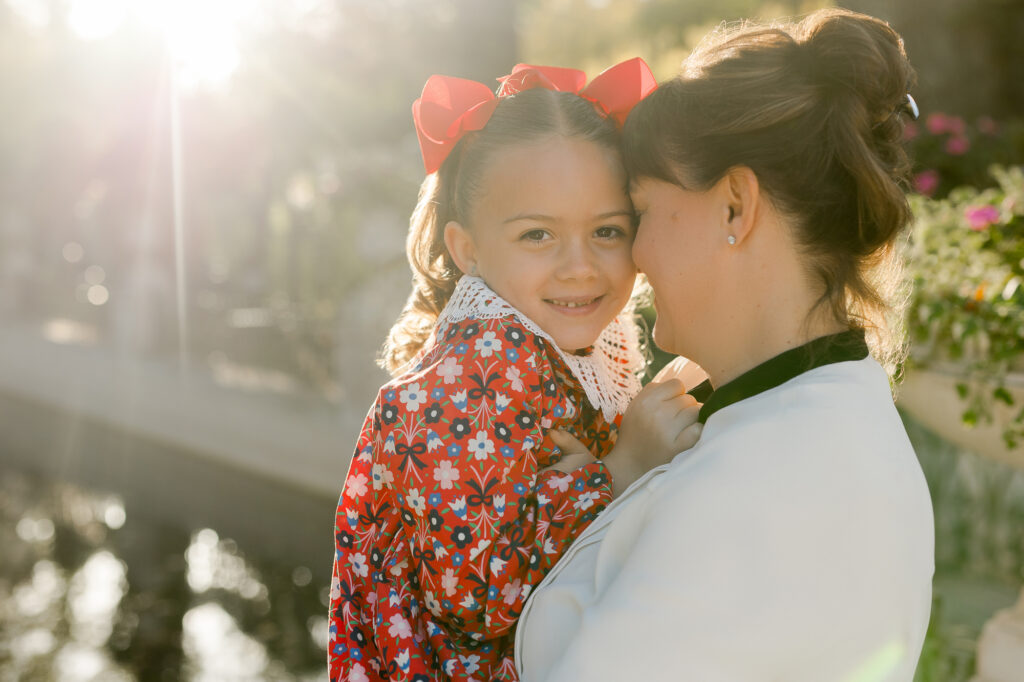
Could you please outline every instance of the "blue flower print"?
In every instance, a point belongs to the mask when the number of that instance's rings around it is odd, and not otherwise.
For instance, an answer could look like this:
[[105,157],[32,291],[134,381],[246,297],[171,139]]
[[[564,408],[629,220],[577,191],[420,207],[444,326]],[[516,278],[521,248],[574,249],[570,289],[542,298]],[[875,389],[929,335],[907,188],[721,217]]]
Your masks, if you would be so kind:
[[513,448],[507,445],[500,447],[499,451],[504,457],[509,458],[513,458],[515,453]]
[[574,484],[574,489],[581,492],[586,488],[586,482],[582,479],[577,479]]
[[454,352],[459,355],[464,355],[468,352],[469,348],[468,344],[463,342],[454,347]]
[[560,404],[556,404],[552,411],[553,417],[558,418],[562,417],[565,413],[564,407]]
[[527,491],[526,485],[521,482],[518,482],[514,485],[513,490],[516,494],[521,495],[525,494]]
[[433,389],[431,393],[431,398],[434,400],[439,400],[445,396],[444,388],[438,386]]
[[457,566],[461,566],[463,562],[463,556],[458,553],[453,553],[451,556],[452,565]]
[[491,585],[488,590],[488,598],[493,600],[497,598],[500,594],[496,586]]
[[462,448],[460,445],[453,443],[447,447],[447,452],[448,456],[453,457],[457,457],[460,455]]
[[354,646],[350,653],[351,659],[358,661],[362,659],[362,651]]
[[506,357],[508,361],[514,363],[518,361],[519,357],[518,351],[514,348],[508,348],[505,352]]
[[435,492],[431,494],[428,498],[428,503],[433,506],[436,506],[442,503],[442,498],[440,494]]
[[384,395],[384,399],[390,402],[395,400],[397,393],[394,389],[387,391]]

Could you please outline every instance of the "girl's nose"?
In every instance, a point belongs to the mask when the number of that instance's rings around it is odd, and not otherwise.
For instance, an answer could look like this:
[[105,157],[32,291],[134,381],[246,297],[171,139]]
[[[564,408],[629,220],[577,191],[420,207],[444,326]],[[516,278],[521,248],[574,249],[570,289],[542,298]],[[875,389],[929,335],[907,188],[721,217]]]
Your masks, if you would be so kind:
[[588,279],[595,276],[597,272],[596,256],[586,243],[571,242],[565,246],[561,255],[561,262],[559,266],[558,274],[561,279],[571,280]]

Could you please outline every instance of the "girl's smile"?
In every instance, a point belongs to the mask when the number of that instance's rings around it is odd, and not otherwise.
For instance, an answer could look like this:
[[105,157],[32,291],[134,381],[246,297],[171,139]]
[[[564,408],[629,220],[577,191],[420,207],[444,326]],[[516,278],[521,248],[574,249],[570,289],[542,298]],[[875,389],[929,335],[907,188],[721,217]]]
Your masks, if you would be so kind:
[[452,221],[446,228],[446,243],[456,262],[464,272],[476,272],[493,290],[538,325],[564,350],[577,350],[592,345],[603,330],[625,306],[631,294],[637,273],[630,254],[633,236],[633,215],[627,192],[625,174],[615,154],[588,140],[557,136],[498,152],[482,178],[481,196],[466,226]]

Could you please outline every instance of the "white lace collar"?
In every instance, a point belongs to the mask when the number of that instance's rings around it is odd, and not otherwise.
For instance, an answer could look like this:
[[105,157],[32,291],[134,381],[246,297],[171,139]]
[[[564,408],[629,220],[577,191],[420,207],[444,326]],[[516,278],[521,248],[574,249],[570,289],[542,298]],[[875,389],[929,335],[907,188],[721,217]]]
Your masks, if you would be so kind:
[[637,327],[633,319],[633,308],[630,304],[602,332],[593,347],[593,352],[585,356],[568,353],[559,348],[553,339],[534,322],[490,289],[481,278],[465,275],[459,280],[453,295],[440,315],[435,328],[434,339],[442,338],[448,326],[468,318],[489,319],[512,317],[526,329],[547,341],[563,360],[583,389],[591,404],[602,412],[609,422],[618,414],[624,413],[630,401],[641,389],[640,374],[646,365],[639,348]]

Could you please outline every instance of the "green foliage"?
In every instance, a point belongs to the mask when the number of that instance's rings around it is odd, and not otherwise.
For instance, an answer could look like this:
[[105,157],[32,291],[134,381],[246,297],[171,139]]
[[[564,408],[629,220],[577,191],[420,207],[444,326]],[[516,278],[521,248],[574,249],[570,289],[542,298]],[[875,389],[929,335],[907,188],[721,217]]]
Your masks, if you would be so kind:
[[522,4],[521,48],[526,62],[582,67],[592,76],[619,60],[635,56],[644,57],[659,80],[674,77],[682,61],[703,35],[721,23],[745,18],[767,20],[798,15],[833,3],[827,0],[647,0],[640,2],[633,0],[528,0]]
[[983,116],[970,123],[961,117],[933,111],[918,123],[908,123],[905,129],[908,151],[914,161],[914,190],[931,198],[945,198],[954,188],[966,186],[984,188],[996,186],[995,178],[988,170],[994,165],[1010,165],[1024,162],[1024,121],[1016,120],[1000,123],[987,116]]
[[[968,425],[991,420],[995,403],[1016,408],[1014,399],[1005,383],[1007,372],[1024,368],[1024,214],[1024,167],[992,167],[990,176],[996,186],[983,189],[960,187],[943,199],[912,196],[915,219],[907,252],[908,268],[915,289],[907,320],[912,342],[912,361],[922,364],[953,361],[963,368],[967,377],[956,388],[965,405],[963,420]],[[1024,408],[1017,412],[1003,434],[1008,447],[1015,447],[1024,432]]]

